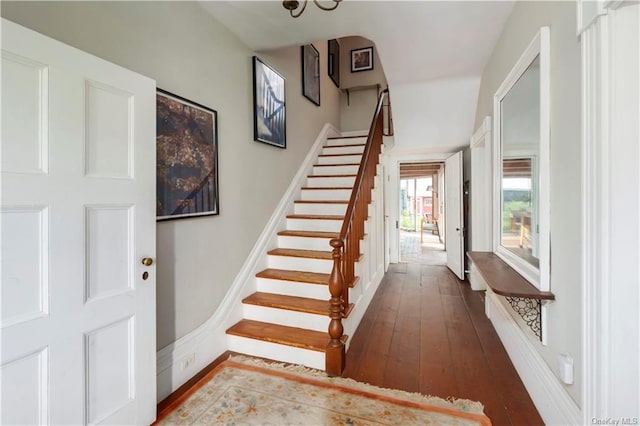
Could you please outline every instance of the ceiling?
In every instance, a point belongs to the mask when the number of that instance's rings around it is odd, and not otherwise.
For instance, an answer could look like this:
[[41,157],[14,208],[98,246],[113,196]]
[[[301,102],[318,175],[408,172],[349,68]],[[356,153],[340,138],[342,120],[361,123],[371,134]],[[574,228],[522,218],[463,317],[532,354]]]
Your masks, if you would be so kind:
[[[433,146],[454,145],[467,142],[459,139],[461,135],[430,131],[438,140],[423,140],[420,130],[433,130],[418,126],[418,132],[403,132],[402,123],[416,125],[410,115],[415,114],[423,124],[437,127],[444,117],[439,116],[430,123],[425,111],[416,110],[414,105],[398,105],[408,101],[394,95],[394,87],[400,86],[415,96],[443,96],[442,101],[447,101],[447,90],[435,90],[433,85],[443,82],[451,87],[451,81],[461,82],[461,86],[453,88],[454,97],[464,104],[455,106],[454,111],[466,111],[466,114],[451,114],[452,123],[444,123],[446,129],[463,130],[466,139],[471,136],[481,74],[513,6],[513,1],[389,1],[344,0],[336,10],[325,13],[310,3],[301,18],[292,19],[279,0],[252,1],[237,0],[233,1],[202,1],[201,6],[254,50],[267,50],[345,36],[357,35],[370,39],[375,43],[392,95],[396,125],[396,146],[423,145]],[[419,88],[427,88],[425,92],[411,90],[413,85]],[[431,99],[432,104],[438,104],[438,99]],[[402,111],[400,118],[395,114],[398,110]]]

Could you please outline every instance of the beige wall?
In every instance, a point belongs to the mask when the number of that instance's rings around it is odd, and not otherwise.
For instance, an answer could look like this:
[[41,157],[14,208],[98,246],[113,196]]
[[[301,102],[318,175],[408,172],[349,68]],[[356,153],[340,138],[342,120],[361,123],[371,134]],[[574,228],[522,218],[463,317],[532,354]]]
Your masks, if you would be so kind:
[[[157,80],[158,87],[217,110],[219,121],[219,153],[220,215],[194,219],[183,219],[158,224],[157,270],[158,348],[162,348],[190,332],[208,319],[220,303],[323,125],[328,121],[339,128],[338,91],[325,73],[321,73],[321,108],[302,97],[299,46],[259,55],[286,77],[287,127],[287,149],[283,150],[253,141],[252,109],[252,51],[193,2],[11,2],[2,1],[2,16],[90,53]],[[314,43],[321,54],[321,69],[326,70],[326,42]]]
[[581,101],[580,97],[581,73],[580,47],[576,33],[576,6],[574,2],[517,2],[492,55],[483,72],[474,129],[480,127],[485,116],[492,115],[494,93],[542,25],[551,28],[551,105],[550,166],[551,206],[551,289],[557,300],[548,306],[548,346],[534,344],[551,369],[556,373],[556,356],[561,353],[567,353],[574,358],[575,384],[566,387],[569,394],[580,405],[583,380],[581,373],[582,367],[581,332],[582,328],[581,315],[581,207]]
[[[341,123],[343,131],[352,131],[369,130],[377,102],[378,94],[375,87],[360,91],[350,91],[349,100],[344,92],[345,89],[359,86],[380,85],[381,90],[387,87],[387,83],[383,68],[378,55],[377,49],[371,40],[356,35],[339,39],[340,47],[340,85],[343,92],[340,97]],[[373,51],[374,55],[373,70],[351,73],[351,50],[374,46]]]

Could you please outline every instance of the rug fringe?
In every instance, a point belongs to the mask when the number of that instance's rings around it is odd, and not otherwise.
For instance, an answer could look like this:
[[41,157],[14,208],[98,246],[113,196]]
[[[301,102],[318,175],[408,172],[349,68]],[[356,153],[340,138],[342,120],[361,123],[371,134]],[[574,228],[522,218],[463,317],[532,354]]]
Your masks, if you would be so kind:
[[484,414],[484,407],[482,403],[466,399],[458,399],[453,397],[443,398],[434,396],[394,389],[390,389],[356,381],[350,378],[336,377],[330,377],[323,371],[296,364],[266,361],[256,358],[243,355],[232,355],[227,359],[234,362],[263,368],[283,371],[303,377],[310,376],[316,379],[335,385],[348,386],[355,389],[372,392],[381,391],[396,398],[408,400],[413,402],[446,408],[451,408],[475,414]]

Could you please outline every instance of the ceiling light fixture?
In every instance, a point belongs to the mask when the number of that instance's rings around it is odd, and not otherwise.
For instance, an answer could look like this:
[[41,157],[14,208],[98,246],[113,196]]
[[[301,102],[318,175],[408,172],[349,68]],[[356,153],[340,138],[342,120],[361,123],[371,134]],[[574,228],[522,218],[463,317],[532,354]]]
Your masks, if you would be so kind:
[[[308,0],[303,0],[303,4],[299,12],[295,13],[295,10],[299,8],[301,2],[297,0],[284,0],[282,4],[285,9],[289,10],[291,17],[296,18],[300,16],[304,11],[306,7]],[[342,0],[331,0],[335,3],[329,7],[324,6],[317,0],[313,0],[317,7],[324,11],[328,11],[335,10],[339,5]]]

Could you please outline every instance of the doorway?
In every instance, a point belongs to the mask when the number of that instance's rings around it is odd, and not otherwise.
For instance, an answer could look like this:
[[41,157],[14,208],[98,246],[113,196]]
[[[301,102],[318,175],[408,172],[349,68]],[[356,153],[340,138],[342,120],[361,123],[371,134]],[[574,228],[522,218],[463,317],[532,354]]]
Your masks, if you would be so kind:
[[399,262],[417,263],[438,266],[446,266],[447,259],[445,250],[444,229],[444,197],[442,197],[444,186],[444,162],[413,162],[413,163],[399,163],[399,204],[398,208],[399,216],[398,226],[399,234]]

